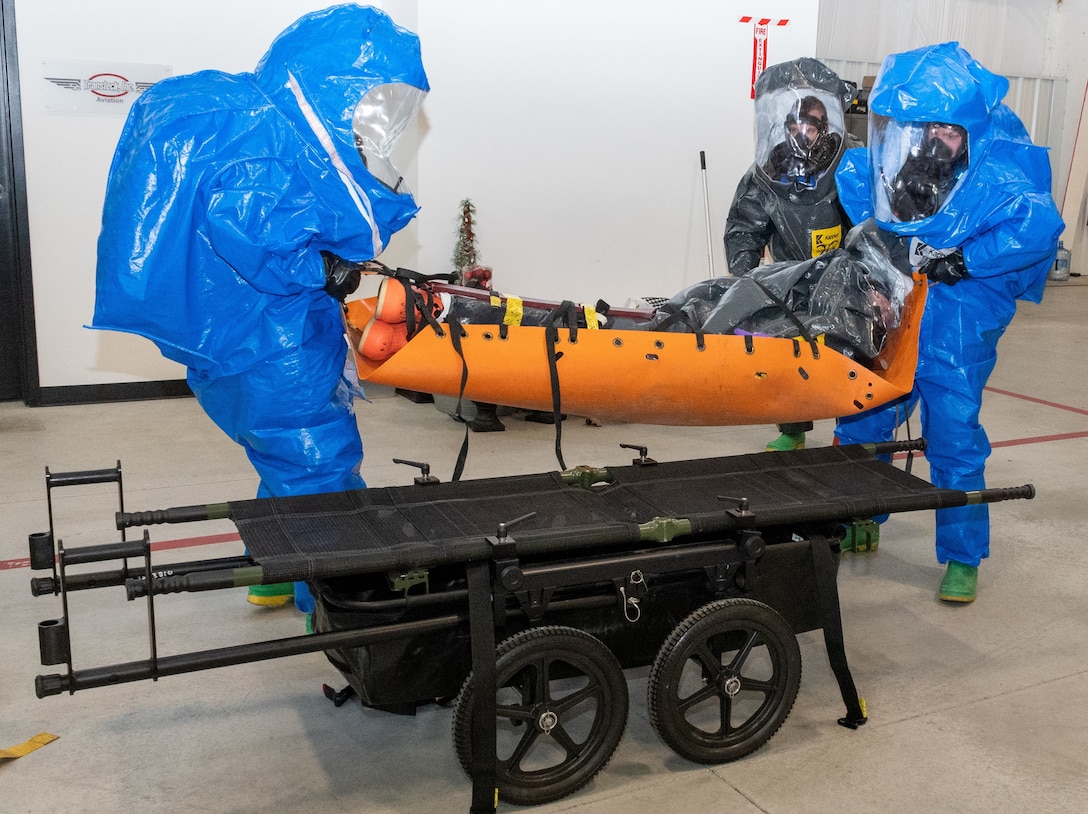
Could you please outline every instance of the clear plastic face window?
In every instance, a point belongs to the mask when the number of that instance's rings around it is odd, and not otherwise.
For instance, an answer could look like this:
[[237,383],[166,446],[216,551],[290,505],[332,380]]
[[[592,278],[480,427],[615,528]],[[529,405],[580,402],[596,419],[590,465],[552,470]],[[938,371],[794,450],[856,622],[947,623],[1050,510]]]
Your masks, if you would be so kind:
[[948,122],[903,122],[870,113],[869,148],[871,181],[874,194],[874,213],[878,220],[886,222],[914,222],[926,219],[940,211],[958,186],[969,164],[968,134],[964,128]]
[[371,175],[391,191],[400,194],[411,194],[392,159],[393,149],[397,140],[417,114],[427,93],[407,84],[393,83],[378,86],[369,91],[356,107],[353,117],[353,125],[357,150]]
[[755,101],[756,131],[756,162],[774,182],[811,189],[830,168],[839,152],[845,130],[841,100],[831,93],[808,87],[788,87],[763,94]]

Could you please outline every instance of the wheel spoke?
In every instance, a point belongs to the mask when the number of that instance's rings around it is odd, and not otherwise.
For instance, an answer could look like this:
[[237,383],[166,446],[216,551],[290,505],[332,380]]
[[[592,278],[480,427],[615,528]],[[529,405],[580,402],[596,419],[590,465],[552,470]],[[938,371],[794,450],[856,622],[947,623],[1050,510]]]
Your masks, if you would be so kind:
[[574,742],[563,726],[559,724],[549,733],[564,751],[566,756],[563,762],[566,763],[578,757],[582,752],[585,747],[585,743],[580,745]]
[[500,705],[496,707],[496,713],[498,718],[504,718],[516,723],[524,723],[531,720],[531,711],[528,707],[515,705],[514,706],[504,705]]
[[532,693],[532,676],[534,669],[532,665],[527,665],[514,675],[510,677],[504,685],[505,688],[515,692],[520,700],[520,703],[506,704],[496,704],[497,717],[506,718],[514,722],[525,722],[530,721],[534,704]]
[[733,730],[731,723],[732,704],[733,700],[731,696],[723,692],[720,696],[721,702],[719,711],[720,713],[720,724],[717,736],[728,736]]
[[730,670],[739,673],[744,663],[750,655],[752,650],[759,641],[759,635],[757,631],[750,631],[746,641],[738,650],[732,661],[728,666]]
[[525,757],[529,752],[539,736],[539,732],[536,727],[532,725],[527,725],[525,731],[510,755],[506,760],[498,761],[499,765],[506,768],[507,773],[518,768]]
[[703,671],[704,677],[709,681],[716,677],[722,668],[720,653],[715,653],[710,647],[708,639],[704,639],[697,644],[693,649],[689,657],[699,663]]
[[717,687],[713,683],[709,683],[704,687],[683,699],[677,698],[677,709],[680,713],[684,713],[689,709],[719,694]]
[[773,677],[769,680],[757,680],[740,676],[742,690],[747,691],[760,693],[766,696],[775,691],[780,683],[777,677]]
[[550,698],[549,678],[552,659],[547,653],[543,653],[539,658],[535,660],[532,666],[534,673],[532,679],[531,696],[525,700],[529,703],[549,702]]
[[677,709],[682,713],[714,696],[720,694],[716,684],[716,679],[722,668],[720,654],[714,652],[710,646],[709,639],[703,639],[694,645],[688,659],[696,663],[701,670],[706,686],[686,697],[678,700]]
[[549,704],[550,708],[557,712],[563,712],[574,708],[585,700],[591,698],[601,698],[601,686],[590,678],[590,683],[585,687],[566,696],[559,700]]

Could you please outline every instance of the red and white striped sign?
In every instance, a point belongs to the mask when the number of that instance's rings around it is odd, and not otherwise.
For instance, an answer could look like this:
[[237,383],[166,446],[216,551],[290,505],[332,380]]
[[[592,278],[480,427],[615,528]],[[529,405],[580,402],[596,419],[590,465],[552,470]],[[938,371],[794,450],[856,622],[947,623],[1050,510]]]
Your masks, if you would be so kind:
[[769,64],[768,57],[768,44],[769,34],[772,27],[783,27],[789,24],[789,19],[757,18],[750,16],[741,16],[739,23],[753,23],[753,53],[750,96],[754,99],[755,93],[755,83],[758,77]]

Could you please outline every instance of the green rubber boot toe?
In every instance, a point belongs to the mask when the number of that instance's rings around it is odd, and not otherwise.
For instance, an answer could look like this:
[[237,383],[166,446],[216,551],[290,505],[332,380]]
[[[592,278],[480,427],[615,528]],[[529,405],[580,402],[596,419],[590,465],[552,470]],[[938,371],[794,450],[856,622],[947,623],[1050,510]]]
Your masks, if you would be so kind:
[[286,604],[294,598],[294,583],[279,583],[277,584],[259,585],[249,586],[247,598],[249,603],[265,607],[278,607]]
[[804,432],[799,433],[783,433],[777,438],[766,445],[766,451],[787,451],[800,450],[805,448],[806,437]]
[[978,568],[950,560],[947,565],[947,570],[938,590],[938,598],[943,601],[962,603],[968,603],[976,600]]
[[855,519],[850,525],[845,527],[845,533],[840,545],[840,553],[852,552],[857,553],[875,552],[879,547],[880,527],[873,519]]

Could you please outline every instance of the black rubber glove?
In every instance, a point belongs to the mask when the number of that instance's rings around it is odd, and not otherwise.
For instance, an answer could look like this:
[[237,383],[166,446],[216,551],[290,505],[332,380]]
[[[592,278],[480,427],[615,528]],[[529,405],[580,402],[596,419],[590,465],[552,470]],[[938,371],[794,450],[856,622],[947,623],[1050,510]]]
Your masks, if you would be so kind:
[[331,296],[341,302],[358,288],[361,278],[361,265],[349,262],[330,252],[322,251],[322,256],[324,261],[326,282],[323,289]]
[[951,254],[931,260],[920,269],[931,281],[948,285],[954,285],[960,281],[969,278],[969,274],[966,268],[961,250],[957,250]]

